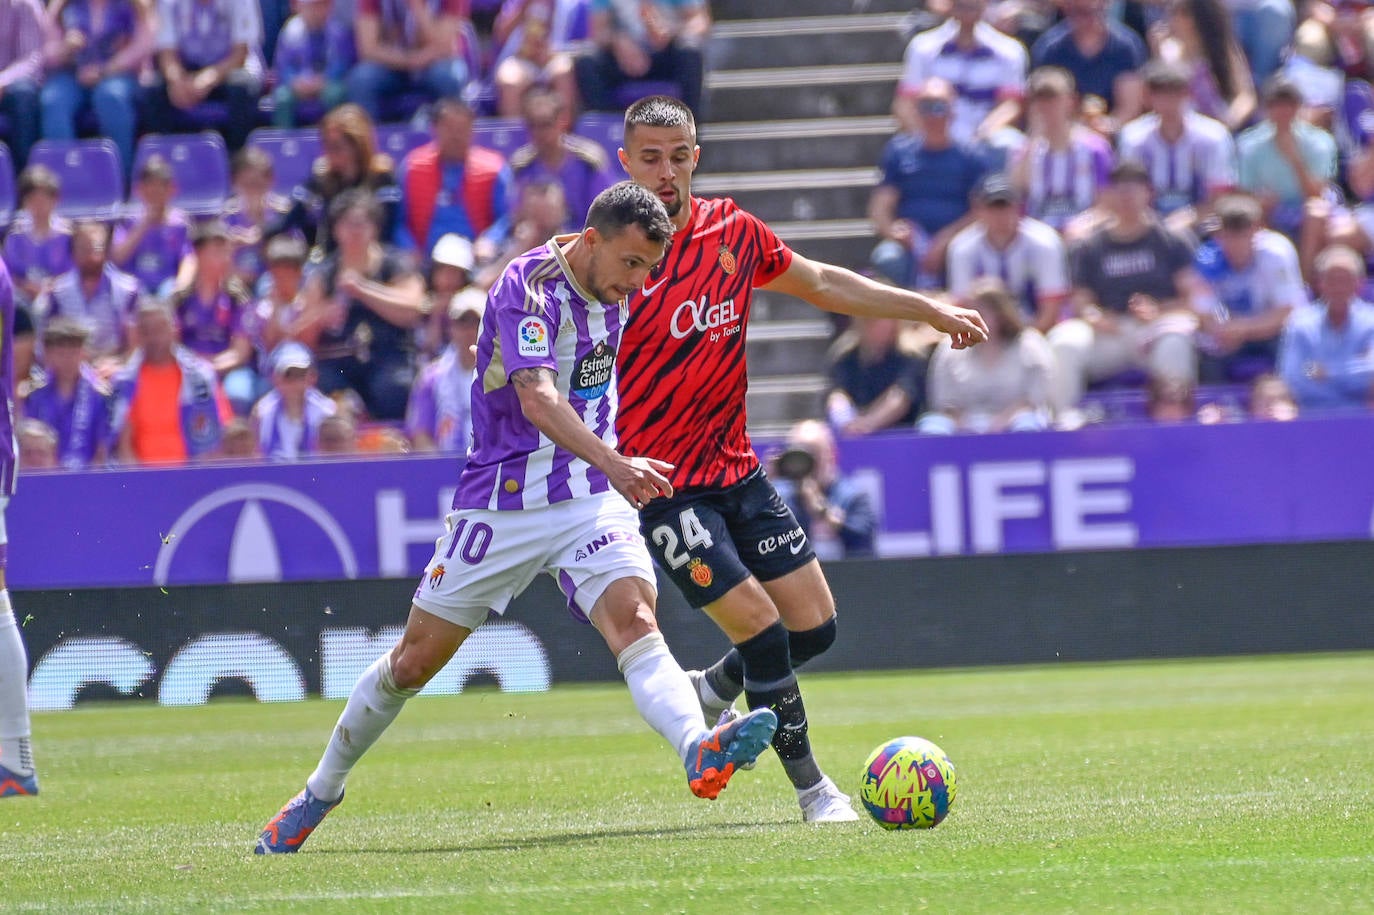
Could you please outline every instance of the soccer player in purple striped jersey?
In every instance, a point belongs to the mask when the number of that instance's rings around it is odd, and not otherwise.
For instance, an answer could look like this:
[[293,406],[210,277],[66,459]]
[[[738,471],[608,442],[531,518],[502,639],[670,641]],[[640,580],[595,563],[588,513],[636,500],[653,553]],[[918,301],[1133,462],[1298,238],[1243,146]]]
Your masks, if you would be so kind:
[[7,535],[4,523],[4,509],[14,492],[18,452],[14,431],[14,343],[15,291],[11,276],[0,260],[0,798],[38,794],[38,786],[31,756],[29,715],[27,707],[27,657],[12,607],[5,577],[7,554]]
[[655,625],[656,580],[635,512],[657,496],[672,496],[668,465],[648,457],[625,457],[616,450],[616,353],[627,314],[627,297],[663,258],[674,232],[665,207],[651,191],[623,181],[595,197],[582,233],[558,237],[512,261],[490,291],[480,333],[472,402],[475,443],[460,478],[446,528],[416,590],[403,636],[359,679],[307,786],[266,825],[255,849],[258,854],[293,853],[341,799],[348,773],[404,706],[446,664],[469,634],[526,587],[541,570],[556,579],[575,618],[595,625],[616,658],[640,714],[680,754],[694,795],[714,799],[738,769],[752,763],[769,743],[777,726],[776,713],[764,708],[709,730],[703,726],[697,693]]

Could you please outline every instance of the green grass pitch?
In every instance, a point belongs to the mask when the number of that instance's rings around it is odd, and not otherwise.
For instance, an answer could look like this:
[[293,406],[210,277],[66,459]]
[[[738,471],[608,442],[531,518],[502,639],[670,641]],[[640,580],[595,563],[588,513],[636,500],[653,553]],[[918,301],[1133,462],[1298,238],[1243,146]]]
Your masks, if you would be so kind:
[[269,706],[228,699],[190,710],[118,703],[35,717],[41,796],[0,801],[0,911],[313,912],[703,912],[1341,912],[1374,911],[1374,655],[1334,655],[803,677],[818,758],[850,794],[867,753],[885,739],[912,732],[940,743],[958,767],[959,798],[948,820],[934,831],[888,833],[869,821],[821,828],[806,826],[774,756],[736,778],[716,803],[692,798],[673,753],[639,720],[622,685],[559,687],[546,694],[509,695],[482,688],[457,697],[415,700],[354,773],[348,797],[298,855],[262,859],[249,853],[259,829],[310,772],[341,705],[332,701]]

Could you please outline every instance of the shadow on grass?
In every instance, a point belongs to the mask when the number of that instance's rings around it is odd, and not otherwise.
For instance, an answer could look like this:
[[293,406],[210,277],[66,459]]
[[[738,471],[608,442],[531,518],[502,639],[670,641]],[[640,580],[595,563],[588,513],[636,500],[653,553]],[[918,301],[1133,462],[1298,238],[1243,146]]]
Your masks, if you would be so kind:
[[723,830],[737,830],[784,825],[800,821],[789,819],[725,823],[709,823],[671,828],[647,828],[568,832],[545,835],[514,837],[506,841],[491,841],[422,848],[376,847],[322,849],[314,853],[319,855],[396,854],[448,854],[489,851],[515,851],[541,847],[563,847],[618,838],[644,838],[719,832]]

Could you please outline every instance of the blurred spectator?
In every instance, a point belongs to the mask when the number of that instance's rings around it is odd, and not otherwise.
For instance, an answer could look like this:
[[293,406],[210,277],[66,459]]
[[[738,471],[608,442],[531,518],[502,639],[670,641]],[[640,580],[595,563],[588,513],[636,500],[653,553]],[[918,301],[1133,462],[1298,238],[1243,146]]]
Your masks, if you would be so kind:
[[493,76],[497,94],[497,115],[503,117],[517,117],[521,114],[523,94],[532,86],[547,87],[556,94],[565,110],[572,111],[577,108],[578,96],[571,48],[574,42],[587,37],[586,0],[512,0],[503,4],[493,26],[493,44],[499,49]]
[[1237,182],[1236,150],[1230,131],[1220,122],[1198,113],[1192,108],[1188,74],[1180,65],[1153,62],[1143,71],[1147,100],[1151,111],[1123,126],[1119,140],[1121,158],[1140,161],[1150,173],[1154,189],[1154,206],[1174,228],[1191,227],[1205,211],[1211,200],[1218,194],[1234,188]]
[[1298,26],[1284,71],[1287,76],[1299,85],[1308,104],[1332,108],[1339,107],[1343,83],[1374,79],[1374,23],[1368,14],[1368,0],[1333,0],[1333,2],[1306,4],[1307,18]]
[[791,428],[785,449],[774,458],[769,471],[779,494],[785,501],[818,554],[824,558],[862,558],[875,556],[877,515],[869,493],[840,471],[836,443],[830,428],[817,420],[803,420]]
[[1025,320],[1045,334],[1058,322],[1070,291],[1067,258],[1064,244],[1058,233],[1046,224],[1020,214],[1021,196],[1003,173],[995,173],[982,180],[975,196],[974,222],[954,236],[949,245],[947,262],[948,291],[959,300],[968,297],[975,280],[989,276],[998,278],[1011,293]]
[[553,91],[535,87],[524,96],[522,114],[531,140],[511,154],[510,165],[517,191],[528,184],[553,181],[561,184],[570,222],[564,229],[581,228],[594,197],[615,182],[607,156],[600,144],[571,133],[571,114]]
[[16,423],[15,436],[18,446],[18,465],[26,471],[57,469],[60,465],[58,458],[58,442],[56,433],[49,425],[41,420],[26,418]]
[[432,253],[424,322],[417,330],[417,346],[423,356],[433,359],[449,345],[449,326],[448,305],[459,292],[469,286],[472,281],[475,265],[473,246],[467,239],[454,233],[439,238]]
[[348,102],[329,112],[321,121],[320,132],[323,155],[315,162],[306,183],[295,190],[291,208],[284,220],[271,227],[266,234],[300,231],[320,257],[334,252],[334,241],[329,216],[333,200],[345,190],[359,188],[371,191],[382,210],[381,239],[389,243],[394,239],[399,224],[400,194],[390,156],[377,152],[374,125],[364,109]]
[[273,95],[273,125],[283,129],[314,122],[325,113],[345,101],[347,97],[346,77],[355,57],[352,34],[346,24],[332,17],[332,0],[297,0],[298,12],[287,20],[278,38],[273,59],[277,82]]
[[158,0],[156,47],[157,65],[152,82],[146,87],[149,132],[168,133],[209,126],[208,117],[197,109],[207,100],[224,104],[226,112],[222,133],[231,152],[242,147],[255,122],[262,75],[260,52],[262,33],[258,3],[241,0]]
[[264,230],[284,219],[289,207],[288,201],[272,192],[274,167],[271,157],[258,147],[246,146],[234,156],[232,164],[233,194],[224,206],[224,221],[234,244],[233,258],[236,277],[250,290],[255,290],[266,269],[263,251]]
[[1301,263],[1307,276],[1330,211],[1327,195],[1337,166],[1336,145],[1331,134],[1298,118],[1303,96],[1297,86],[1281,74],[1271,78],[1264,91],[1264,122],[1241,133],[1237,141],[1240,186],[1258,197],[1265,208],[1268,224],[1298,242]]
[[1148,418],[1154,423],[1169,424],[1190,422],[1196,419],[1198,414],[1196,390],[1192,382],[1176,379],[1152,378],[1147,387],[1146,411]]
[[39,0],[3,0],[0,4],[0,111],[9,121],[8,141],[13,153],[16,167],[22,169],[26,164],[30,149],[39,138],[40,118],[40,90],[44,77],[44,52],[53,32]]
[[682,101],[702,119],[703,49],[711,27],[710,12],[704,0],[591,0],[591,37],[596,50],[575,60],[576,78],[586,109],[599,111],[620,110],[625,104],[615,92],[626,83],[637,80],[667,81],[677,85]]
[[1167,15],[1152,32],[1157,42],[1156,54],[1163,61],[1180,65],[1189,73],[1193,106],[1198,113],[1221,122],[1231,131],[1239,130],[1249,124],[1257,109],[1255,87],[1247,61],[1232,29],[1230,15],[1222,0],[1167,0]]
[[43,138],[53,140],[75,140],[78,114],[84,110],[93,112],[101,133],[115,142],[126,170],[132,166],[137,122],[138,74],[151,58],[154,40],[151,8],[144,0],[53,0],[48,11],[58,27],[46,53],[47,73],[41,95]]
[[356,422],[350,414],[340,412],[326,418],[322,422],[318,431],[317,452],[321,455],[349,455],[358,453],[357,432]]
[[491,253],[509,234],[508,206],[512,198],[512,175],[501,153],[472,143],[475,115],[467,104],[458,99],[444,99],[433,105],[431,125],[434,139],[408,154],[401,167],[401,204],[403,219],[396,243],[402,247],[413,249],[426,259],[440,237],[452,233],[473,240],[480,254],[484,244]]
[[285,341],[298,339],[307,331],[308,322],[302,301],[302,281],[307,252],[304,242],[295,236],[282,235],[274,238],[267,244],[265,254],[270,282],[264,295],[252,304],[244,314],[243,331],[250,340],[257,355],[256,361],[261,375],[270,375],[269,354]]
[[194,228],[195,271],[188,284],[174,291],[170,299],[176,315],[183,345],[194,353],[208,360],[223,380],[225,393],[238,413],[246,412],[260,393],[258,377],[252,368],[253,347],[244,327],[244,316],[251,300],[251,293],[233,274],[232,245],[227,228],[218,220],[211,220]]
[[110,229],[103,222],[87,221],[75,225],[71,241],[72,269],[57,279],[41,310],[45,322],[61,319],[77,322],[87,333],[82,342],[96,358],[115,357],[127,351],[131,326],[139,292],[139,280],[113,266],[108,257]]
[[259,449],[256,427],[247,417],[234,416],[224,425],[218,457],[225,460],[240,461],[251,461],[259,459],[262,455]]
[[467,453],[472,443],[471,390],[475,375],[476,354],[474,350],[486,304],[486,294],[477,288],[467,288],[453,297],[447,311],[449,344],[440,357],[421,372],[411,393],[406,415],[406,430],[416,450]]
[[898,134],[888,141],[883,153],[881,182],[870,197],[869,215],[881,240],[870,255],[873,268],[899,286],[925,289],[939,284],[949,239],[968,223],[970,194],[986,168],[986,162],[969,147],[955,142],[950,133],[954,89],[944,78],[926,79],[915,102],[920,134]]
[[410,453],[410,443],[402,431],[390,425],[378,425],[370,428],[359,438],[358,449],[363,452],[373,454],[405,454]]
[[953,0],[950,17],[942,25],[914,36],[905,51],[903,71],[893,103],[893,112],[902,130],[919,133],[921,126],[915,103],[924,82],[935,76],[947,81],[956,89],[950,133],[956,143],[987,144],[1002,148],[1016,145],[1020,133],[1014,129],[1021,119],[1027,72],[1027,54],[1024,46],[983,20],[987,7],[987,0]]
[[[1136,117],[1142,109],[1142,94],[1138,71],[1148,59],[1147,50],[1139,35],[1109,15],[1107,0],[1059,0],[1065,18],[1039,38],[1031,49],[1032,67],[1055,66],[1065,69],[1073,76],[1077,89],[1087,101],[1091,96],[1101,99],[1113,123],[1120,124]],[[1103,131],[1111,133],[1109,125]]]
[[1262,227],[1262,212],[1257,200],[1240,194],[1222,197],[1217,201],[1218,231],[1198,249],[1195,262],[1199,275],[1207,284],[1200,298],[1200,378],[1205,382],[1242,381],[1273,369],[1277,355],[1278,338],[1290,313],[1309,304],[1295,248],[1284,236]]
[[1265,374],[1256,378],[1251,386],[1249,400],[1249,417],[1254,420],[1265,421],[1290,421],[1298,417],[1298,406],[1292,392],[1282,378],[1274,374]]
[[1104,380],[1129,368],[1146,368],[1153,379],[1190,382],[1196,377],[1196,355],[1193,339],[1196,323],[1191,301],[1201,285],[1193,266],[1193,252],[1188,241],[1160,224],[1151,211],[1149,176],[1139,163],[1127,161],[1115,167],[1105,199],[1108,220],[1070,253],[1077,317],[1058,324],[1048,335],[1056,356],[1058,394],[1053,402],[1063,424],[1073,426],[1078,417],[1067,411],[1078,406],[1086,382]]
[[273,388],[254,406],[253,413],[257,426],[261,452],[271,460],[292,461],[312,455],[317,451],[320,427],[325,418],[337,412],[334,402],[317,388],[318,375],[309,349],[297,342],[289,341],[280,346],[270,357]]
[[4,259],[12,277],[19,301],[29,305],[50,290],[56,277],[71,266],[71,226],[66,220],[54,215],[60,192],[60,182],[56,174],[44,166],[36,165],[25,169],[20,173],[17,185],[17,195],[20,206],[4,243]]
[[1296,18],[1295,5],[1291,0],[1226,0],[1233,19],[1235,32],[1249,65],[1254,83],[1261,86],[1279,67],[1285,52],[1294,36]]
[[466,16],[466,4],[461,0],[358,0],[354,32],[358,61],[347,77],[348,97],[363,107],[374,120],[382,120],[384,98],[398,96],[403,93],[420,93],[429,101],[459,97],[466,82],[477,74],[469,73],[467,63],[456,51],[462,40],[461,27]]
[[222,393],[213,367],[177,342],[175,318],[168,304],[149,296],[141,299],[136,316],[136,331],[140,346],[114,380],[113,433],[117,439],[116,454],[122,463],[181,463],[213,455],[219,447],[223,425],[233,414]]
[[570,221],[561,185],[556,182],[547,182],[526,184],[521,189],[519,202],[514,217],[514,227],[503,247],[496,254],[495,258],[486,262],[477,277],[477,285],[489,289],[499,278],[502,271],[510,261],[565,230]]
[[926,361],[911,335],[893,318],[857,318],[834,345],[830,375],[831,389],[827,397],[827,414],[831,425],[843,436],[866,435],[896,426],[909,426],[924,408]]
[[1026,213],[1059,231],[1080,237],[1090,226],[1093,215],[1081,216],[1095,207],[1113,164],[1112,147],[1100,135],[1079,123],[1076,118],[1077,102],[1072,74],[1060,67],[1033,70],[1028,81],[1028,111],[1027,142],[1013,159],[1008,173],[1026,201]]
[[1315,264],[1317,291],[1320,297],[1315,307],[1292,312],[1285,326],[1279,350],[1279,374],[1288,385],[1303,412],[1374,406],[1374,306],[1357,296],[1365,275],[1364,261],[1353,249],[1334,245],[1320,252]]
[[177,277],[182,263],[191,252],[189,219],[185,212],[171,205],[177,187],[169,163],[159,155],[153,155],[146,160],[135,176],[134,195],[140,203],[133,214],[123,220],[115,231],[111,248],[111,258],[117,266],[136,277],[148,293],[158,294],[169,280]]
[[[12,344],[14,359],[14,368],[16,411],[20,408],[29,391],[43,380],[41,370],[35,363],[36,337],[34,319],[28,308],[16,302],[14,313]],[[0,270],[0,275],[6,274],[7,270]]]
[[316,349],[322,390],[328,394],[347,387],[359,393],[372,419],[402,420],[415,372],[413,330],[422,318],[424,286],[409,257],[378,242],[377,225],[382,213],[374,198],[363,190],[349,190],[337,196],[330,211],[339,248],[307,280],[304,298],[309,316],[319,327]]
[[989,328],[989,340],[969,349],[954,350],[945,336],[932,353],[927,381],[927,399],[930,410],[916,423],[919,431],[926,433],[1033,431],[1047,428],[1050,416],[1050,391],[1054,365],[1053,353],[1041,332],[1027,324],[1014,298],[998,278],[990,277],[977,280],[960,302],[979,311]]
[[110,389],[87,360],[88,331],[83,325],[67,318],[58,318],[49,322],[43,331],[45,382],[31,391],[24,404],[25,416],[41,420],[56,432],[58,463],[66,469],[79,469],[105,464],[110,433]]

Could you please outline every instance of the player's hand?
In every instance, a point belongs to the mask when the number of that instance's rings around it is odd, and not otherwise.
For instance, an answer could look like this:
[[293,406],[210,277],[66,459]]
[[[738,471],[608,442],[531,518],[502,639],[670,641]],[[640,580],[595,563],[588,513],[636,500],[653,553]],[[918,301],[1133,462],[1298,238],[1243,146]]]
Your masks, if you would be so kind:
[[964,349],[988,340],[988,329],[981,315],[975,310],[940,302],[936,302],[936,311],[928,323],[937,330],[950,336],[953,349]]
[[606,472],[610,483],[638,511],[658,496],[671,497],[674,491],[672,484],[664,474],[674,469],[675,465],[647,457],[625,457],[617,454],[618,461]]

